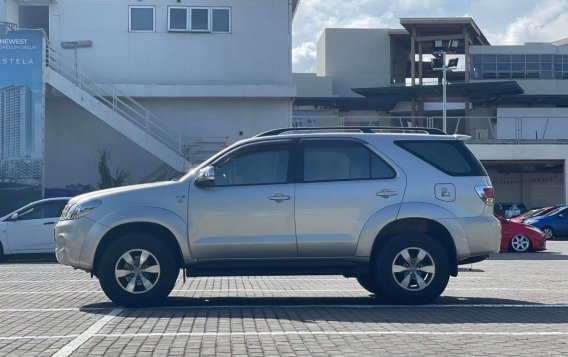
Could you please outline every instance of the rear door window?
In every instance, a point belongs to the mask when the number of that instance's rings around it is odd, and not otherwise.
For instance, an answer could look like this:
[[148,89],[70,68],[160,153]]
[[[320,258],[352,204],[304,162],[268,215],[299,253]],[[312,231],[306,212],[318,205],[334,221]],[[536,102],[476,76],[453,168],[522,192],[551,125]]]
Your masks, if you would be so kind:
[[402,140],[394,142],[395,144],[443,172],[452,176],[487,176],[487,173],[481,164],[469,150],[462,141],[452,140],[453,141],[443,140],[438,141],[434,140]]
[[304,182],[315,182],[340,181],[382,179],[390,179],[396,177],[396,172],[383,160],[359,142],[344,140],[327,140],[309,139],[302,141],[303,153],[303,169],[302,173]]

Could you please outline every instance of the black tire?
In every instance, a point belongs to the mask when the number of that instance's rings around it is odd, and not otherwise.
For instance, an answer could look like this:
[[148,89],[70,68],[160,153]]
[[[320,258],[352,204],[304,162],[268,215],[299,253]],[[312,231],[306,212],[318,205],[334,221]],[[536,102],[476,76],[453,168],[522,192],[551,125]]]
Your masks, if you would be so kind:
[[[175,284],[179,271],[174,255],[168,245],[154,236],[139,234],[132,234],[123,236],[108,246],[103,253],[98,265],[98,276],[100,284],[107,297],[115,303],[125,307],[145,307],[159,305],[166,299]],[[147,257],[141,266],[140,264],[143,254]],[[128,272],[129,269],[132,273],[127,275],[116,277]],[[128,259],[132,264],[127,264]]]
[[[446,287],[449,280],[449,260],[445,249],[432,237],[426,234],[417,232],[410,232],[400,234],[392,238],[381,251],[376,266],[376,274],[386,298],[393,303],[409,305],[424,304],[430,303],[440,296]],[[420,254],[425,254],[421,259],[417,259]]]
[[376,295],[381,295],[382,291],[379,284],[377,279],[375,279],[368,275],[363,275],[356,277],[356,279],[361,286],[368,291]]
[[[545,233],[547,240],[553,240],[555,236],[555,232],[553,228],[548,226],[542,228],[543,233]],[[549,232],[551,233],[548,233]]]
[[0,242],[0,262],[3,262],[5,257],[4,258],[4,253],[2,244]]

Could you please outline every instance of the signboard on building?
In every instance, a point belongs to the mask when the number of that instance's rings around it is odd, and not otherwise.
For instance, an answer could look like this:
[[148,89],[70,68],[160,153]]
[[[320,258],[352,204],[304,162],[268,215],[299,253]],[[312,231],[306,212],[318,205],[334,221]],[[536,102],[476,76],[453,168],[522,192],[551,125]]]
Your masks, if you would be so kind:
[[42,186],[44,151],[43,145],[44,133],[44,85],[43,78],[44,58],[43,33],[39,31],[22,30],[24,31],[11,31],[0,37],[0,216],[29,202],[42,198]]

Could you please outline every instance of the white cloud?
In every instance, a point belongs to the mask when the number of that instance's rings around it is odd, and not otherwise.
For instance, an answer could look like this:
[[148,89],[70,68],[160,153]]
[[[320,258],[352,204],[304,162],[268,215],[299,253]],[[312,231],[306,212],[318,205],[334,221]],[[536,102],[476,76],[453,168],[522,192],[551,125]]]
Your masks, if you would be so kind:
[[544,42],[553,41],[568,37],[568,31],[566,31],[566,23],[568,23],[568,1],[564,0],[548,0],[535,5],[533,9],[527,12],[528,15],[517,18],[507,26],[505,32],[498,33],[494,33],[486,31],[488,38],[492,44],[499,45],[520,45],[526,42]]
[[314,64],[314,60],[316,56],[316,46],[314,42],[308,41],[310,42],[305,42],[298,46],[292,49],[292,60],[294,68],[299,68],[305,71],[313,72],[316,70],[313,68]]
[[426,8],[431,8],[435,6],[442,4],[442,0],[396,0],[393,7],[401,9],[405,9]]

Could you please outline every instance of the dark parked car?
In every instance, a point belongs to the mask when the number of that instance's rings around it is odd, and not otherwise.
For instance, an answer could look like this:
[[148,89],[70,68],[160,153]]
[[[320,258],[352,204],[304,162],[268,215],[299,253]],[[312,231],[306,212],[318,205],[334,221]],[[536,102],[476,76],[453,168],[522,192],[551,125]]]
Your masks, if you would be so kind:
[[552,239],[559,236],[564,236],[568,234],[568,206],[562,206],[544,216],[540,216],[534,217],[528,219],[523,223],[529,224],[538,228],[541,229],[548,239]]
[[494,207],[494,213],[507,219],[518,216],[528,211],[527,207],[522,203],[497,203]]

